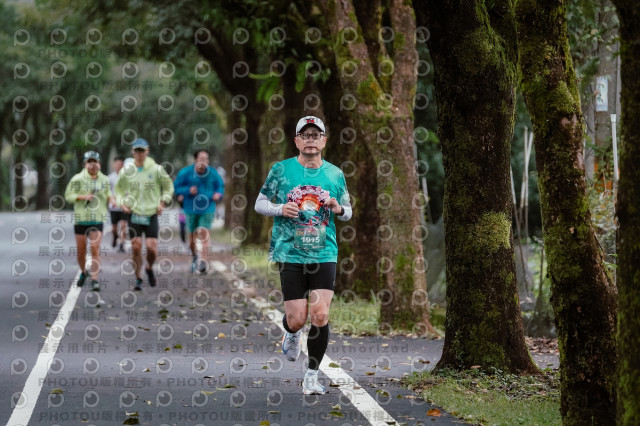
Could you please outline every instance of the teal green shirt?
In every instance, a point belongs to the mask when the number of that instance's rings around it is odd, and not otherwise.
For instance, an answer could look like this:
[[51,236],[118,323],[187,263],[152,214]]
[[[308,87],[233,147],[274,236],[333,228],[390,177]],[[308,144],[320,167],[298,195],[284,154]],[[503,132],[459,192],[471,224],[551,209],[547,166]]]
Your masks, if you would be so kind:
[[[333,212],[324,204],[331,198],[336,198],[340,204],[348,204],[349,196],[343,172],[337,167],[325,160],[319,168],[306,168],[299,163],[296,156],[275,164],[271,169],[266,180],[260,192],[277,204],[285,204],[289,202],[295,202],[300,210],[298,217],[294,219],[279,216],[275,216],[269,252],[269,260],[276,262],[299,263],[304,264],[330,262],[337,262],[338,252]],[[323,228],[326,232],[326,237],[323,248],[311,249],[296,248],[294,242],[295,235],[303,233],[306,227]]]

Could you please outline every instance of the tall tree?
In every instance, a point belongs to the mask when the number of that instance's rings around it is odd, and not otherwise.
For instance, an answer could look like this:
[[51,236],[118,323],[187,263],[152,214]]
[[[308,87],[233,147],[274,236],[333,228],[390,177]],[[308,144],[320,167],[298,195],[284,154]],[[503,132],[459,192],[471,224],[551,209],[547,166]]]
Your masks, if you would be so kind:
[[516,72],[515,30],[511,2],[506,0],[463,2],[455,0],[421,0],[414,2],[419,23],[426,25],[431,34],[428,44],[434,63],[439,130],[445,174],[444,224],[445,232],[447,288],[446,294],[447,306],[444,349],[437,367],[468,368],[474,364],[519,373],[538,372],[527,351],[518,301],[512,230],[512,201],[510,181],[510,143],[514,125]]
[[518,31],[519,65],[522,76],[521,86],[533,125],[545,244],[560,351],[561,393],[561,411],[564,424],[574,425],[597,424],[613,424],[615,420],[616,324],[616,288],[603,263],[603,256],[592,226],[586,191],[586,182],[583,158],[583,121],[578,90],[567,38],[566,2],[554,0],[519,0],[516,9]]
[[[421,241],[411,236],[421,224],[421,210],[412,206],[418,195],[413,136],[413,101],[416,84],[415,64],[418,60],[415,45],[415,18],[410,3],[400,0],[364,2],[359,0],[340,1],[320,0],[319,3],[327,20],[331,35],[331,42],[344,98],[352,107],[343,111],[357,136],[357,149],[366,150],[376,164],[376,174],[371,176],[371,189],[377,196],[379,252],[369,254],[369,262],[377,262],[377,279],[388,296],[382,303],[381,320],[393,326],[410,327],[419,323],[425,331],[430,328],[428,303]],[[359,208],[377,208],[372,205]]]
[[618,425],[630,426],[640,424],[640,399],[637,394],[640,387],[640,357],[638,353],[638,342],[640,342],[640,288],[640,216],[637,211],[640,203],[640,123],[636,117],[640,108],[640,43],[640,4],[633,0],[614,0],[620,21],[621,83],[622,87],[621,100],[622,115],[621,126],[620,174],[616,209],[619,221],[618,238],[618,246],[619,266],[617,270],[618,302],[618,349],[619,353],[617,381],[617,413]]

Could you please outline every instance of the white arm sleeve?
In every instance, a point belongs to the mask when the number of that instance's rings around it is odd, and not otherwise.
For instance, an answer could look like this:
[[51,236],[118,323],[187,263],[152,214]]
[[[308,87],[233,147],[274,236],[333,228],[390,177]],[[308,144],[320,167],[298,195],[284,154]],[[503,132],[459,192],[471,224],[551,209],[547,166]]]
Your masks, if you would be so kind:
[[282,210],[283,204],[275,204],[270,201],[265,194],[260,193],[256,201],[254,209],[258,213],[267,216],[282,216]]
[[352,216],[353,211],[349,201],[347,199],[346,204],[341,204],[341,205],[344,209],[344,214],[340,216],[341,215],[335,215],[335,217],[342,221],[348,221]]

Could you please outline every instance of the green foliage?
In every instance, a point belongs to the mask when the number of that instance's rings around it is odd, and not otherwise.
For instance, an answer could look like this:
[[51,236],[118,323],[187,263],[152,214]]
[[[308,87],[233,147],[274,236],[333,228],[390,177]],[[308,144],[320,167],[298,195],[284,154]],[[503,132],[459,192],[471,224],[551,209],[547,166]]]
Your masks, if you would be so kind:
[[418,67],[419,77],[417,82],[416,97],[414,108],[414,140],[417,146],[418,164],[418,178],[426,177],[429,199],[429,210],[432,216],[427,219],[435,223],[442,214],[444,191],[444,172],[442,160],[442,152],[440,142],[437,136],[437,117],[433,65],[426,42],[418,42],[416,46],[421,62]]
[[[29,164],[39,164],[44,177],[49,164],[55,161],[64,164],[68,173],[60,177],[51,177],[49,189],[52,194],[60,194],[72,174],[79,169],[83,151],[98,150],[106,160],[112,152],[125,156],[130,154],[128,143],[136,136],[144,137],[151,143],[152,155],[158,162],[172,160],[171,168],[180,167],[194,147],[208,148],[216,154],[221,144],[220,133],[210,108],[196,111],[194,104],[198,93],[203,91],[193,72],[195,60],[170,63],[175,71],[171,77],[160,73],[161,63],[135,59],[131,54],[139,55],[138,46],[124,57],[117,56],[115,52],[124,52],[121,29],[128,20],[116,21],[122,26],[108,27],[95,22],[89,28],[100,32],[98,43],[86,43],[90,34],[83,16],[72,13],[73,2],[39,2],[35,4],[0,4],[2,25],[0,38],[8,48],[2,51],[0,65],[6,75],[13,75],[15,69],[29,69],[25,76],[14,78],[0,95],[0,107],[2,111],[2,138],[11,141],[15,131],[26,131],[30,138],[13,153]],[[24,34],[22,43],[13,44],[14,34]],[[129,63],[126,69],[135,71],[136,76],[125,75],[125,64]],[[103,161],[103,171],[108,172],[109,161]],[[161,108],[162,100],[169,103],[170,108]],[[127,101],[131,108],[122,108]],[[207,138],[197,136],[209,133]]]
[[[307,73],[310,68],[316,66],[313,62],[309,60],[301,62],[297,64],[296,69],[296,76],[295,91],[299,93],[303,90],[304,87],[307,82]],[[327,81],[331,73],[330,68],[325,68],[320,71],[312,75],[311,81],[315,82],[320,81],[324,83]]]
[[588,190],[589,203],[590,207],[592,223],[595,229],[596,235],[609,262],[608,266],[612,267],[615,263],[616,243],[616,234],[618,227],[617,221],[615,215],[615,197],[613,191],[609,190],[602,190],[602,187],[591,186]]
[[592,97],[590,86],[596,77],[599,60],[597,54],[598,44],[605,43],[608,49],[613,46],[617,40],[613,39],[607,40],[602,37],[605,33],[618,26],[618,18],[613,14],[608,21],[600,19],[602,14],[610,12],[609,7],[602,7],[600,0],[568,0],[567,5],[567,26],[572,58],[579,84],[579,89],[584,106],[585,97]]
[[279,91],[280,87],[280,77],[267,77],[260,86],[257,92],[257,100],[262,102],[267,103],[271,97]]

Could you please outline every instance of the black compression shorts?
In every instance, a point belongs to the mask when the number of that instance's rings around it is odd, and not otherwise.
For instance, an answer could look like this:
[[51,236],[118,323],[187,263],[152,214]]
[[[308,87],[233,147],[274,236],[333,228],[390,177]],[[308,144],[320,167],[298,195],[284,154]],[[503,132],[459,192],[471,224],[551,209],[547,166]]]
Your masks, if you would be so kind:
[[336,262],[329,262],[325,263],[302,264],[294,263],[278,263],[279,266],[282,290],[285,301],[300,299],[306,299],[311,290],[321,289],[325,289],[333,291],[335,286],[336,266]]
[[99,224],[87,224],[89,225],[78,224],[74,225],[74,234],[81,235],[88,235],[92,232],[97,231],[103,232],[103,224],[101,223]]
[[127,217],[128,230],[129,238],[132,239],[137,237],[141,237],[143,233],[146,238],[158,238],[159,225],[158,220],[158,216],[157,214],[150,217],[150,221],[149,225],[145,225],[137,224],[132,222],[132,215],[130,213]]
[[115,225],[116,224],[120,221],[123,220],[127,220],[126,214],[122,211],[110,211],[110,215],[111,223]]

